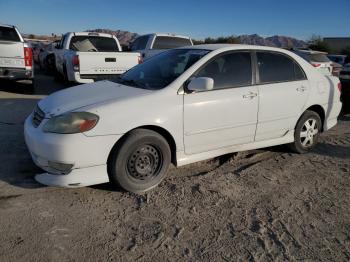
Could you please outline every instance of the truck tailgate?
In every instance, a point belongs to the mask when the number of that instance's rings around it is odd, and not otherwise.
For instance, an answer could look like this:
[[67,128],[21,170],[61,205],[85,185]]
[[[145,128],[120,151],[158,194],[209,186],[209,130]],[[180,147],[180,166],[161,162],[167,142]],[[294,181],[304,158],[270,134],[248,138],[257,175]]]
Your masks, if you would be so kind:
[[138,64],[140,55],[137,53],[108,52],[78,52],[80,65],[80,74],[84,75],[109,74],[107,75],[113,74],[117,74],[115,75],[121,74]]
[[25,67],[24,58],[24,43],[20,42],[0,41],[0,67],[19,68],[23,68]]

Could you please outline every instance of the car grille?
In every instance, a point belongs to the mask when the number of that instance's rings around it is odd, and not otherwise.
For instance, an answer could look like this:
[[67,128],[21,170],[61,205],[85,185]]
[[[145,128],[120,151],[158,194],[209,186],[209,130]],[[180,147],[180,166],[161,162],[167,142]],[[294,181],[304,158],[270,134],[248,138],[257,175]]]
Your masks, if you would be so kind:
[[45,116],[45,113],[40,109],[38,105],[37,105],[34,110],[33,113],[32,122],[34,127],[38,127],[41,123]]

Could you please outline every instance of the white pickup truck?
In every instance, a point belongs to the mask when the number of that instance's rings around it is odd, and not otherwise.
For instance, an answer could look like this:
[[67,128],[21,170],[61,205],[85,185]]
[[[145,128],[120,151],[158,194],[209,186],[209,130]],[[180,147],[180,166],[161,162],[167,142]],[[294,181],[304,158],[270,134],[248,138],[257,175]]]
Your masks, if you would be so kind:
[[131,51],[140,53],[142,55],[142,59],[145,60],[149,58],[166,50],[171,49],[177,48],[185,46],[192,46],[193,44],[191,38],[186,36],[177,35],[171,34],[166,34],[154,33],[140,36],[133,41],[130,46]]
[[0,24],[0,79],[5,79],[17,81],[18,80],[30,80],[30,88],[33,88],[34,84],[34,76],[33,59],[32,50],[29,45],[25,43],[21,35],[18,30],[15,26],[5,25]]
[[71,32],[65,34],[54,51],[55,57],[55,64],[57,73],[63,77],[65,81],[69,82],[86,83],[90,83],[99,80],[114,77],[123,73],[138,64],[141,60],[140,54],[136,53],[131,53],[121,52],[121,47],[117,38],[111,34],[88,32]]

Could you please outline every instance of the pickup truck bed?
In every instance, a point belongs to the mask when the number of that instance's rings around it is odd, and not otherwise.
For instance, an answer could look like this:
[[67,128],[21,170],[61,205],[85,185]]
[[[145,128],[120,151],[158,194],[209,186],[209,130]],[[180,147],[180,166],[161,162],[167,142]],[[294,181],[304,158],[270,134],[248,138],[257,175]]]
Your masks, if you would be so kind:
[[114,36],[108,34],[85,32],[79,33],[68,33],[64,35],[58,48],[54,50],[56,68],[57,72],[63,76],[68,81],[80,83],[87,83],[118,76],[136,65],[140,62],[140,54],[136,53],[127,53],[121,52],[121,48],[118,39]]

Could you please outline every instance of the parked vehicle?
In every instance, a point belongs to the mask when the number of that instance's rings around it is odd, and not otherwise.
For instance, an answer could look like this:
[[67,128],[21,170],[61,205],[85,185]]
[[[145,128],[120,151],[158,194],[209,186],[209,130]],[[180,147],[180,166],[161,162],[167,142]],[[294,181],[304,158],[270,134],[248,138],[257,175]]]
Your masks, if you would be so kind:
[[31,45],[33,52],[33,59],[36,64],[39,64],[39,57],[40,53],[44,51],[45,46],[41,43],[32,43]]
[[30,80],[31,82],[30,88],[34,86],[34,80],[33,57],[32,50],[30,46],[26,43],[24,41],[21,35],[16,27],[11,25],[4,25],[0,24],[0,79],[19,80]]
[[342,66],[346,65],[346,64],[350,63],[350,57],[346,55],[327,55],[328,58],[332,61],[341,65]]
[[302,58],[291,52],[277,48],[246,45],[201,45],[169,50],[149,59],[125,73],[119,79],[78,86],[57,92],[40,101],[34,111],[25,121],[25,140],[35,163],[48,172],[35,177],[42,184],[69,187],[85,186],[112,181],[127,190],[138,193],[149,190],[159,184],[165,176],[170,163],[181,166],[232,152],[288,144],[295,152],[302,153],[310,151],[316,144],[321,133],[335,126],[341,109],[340,94],[341,86],[338,78],[321,74]]
[[350,98],[350,63],[345,65],[344,65],[340,73],[339,78],[342,84],[342,97],[343,101],[345,100],[349,100]]
[[170,34],[166,34],[152,33],[154,34],[149,34],[141,36],[137,38],[132,42],[130,47],[131,51],[141,53],[143,60],[147,59],[166,50],[180,47],[189,46],[193,45],[192,41],[190,37],[178,35]]
[[57,72],[62,76],[65,81],[81,83],[90,83],[99,80],[117,76],[123,73],[138,64],[141,59],[139,53],[131,53],[121,52],[121,48],[118,39],[114,36],[110,34],[87,32],[76,32],[74,33],[68,33],[63,36],[58,47],[54,50],[55,58],[55,64]]
[[327,53],[318,51],[310,50],[295,50],[294,52],[303,58],[307,61],[318,70],[323,73],[323,74],[328,75],[332,74],[333,70],[333,68],[331,60],[327,57]]
[[39,53],[39,59],[38,57],[39,63],[39,65],[40,69],[41,69],[48,73],[53,73],[55,68],[55,62],[54,51],[55,47],[59,44],[59,41],[54,41],[46,46],[43,51]]

